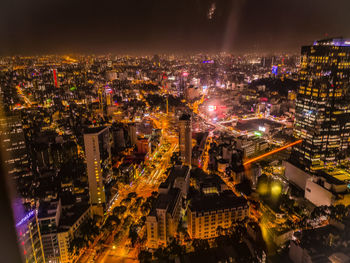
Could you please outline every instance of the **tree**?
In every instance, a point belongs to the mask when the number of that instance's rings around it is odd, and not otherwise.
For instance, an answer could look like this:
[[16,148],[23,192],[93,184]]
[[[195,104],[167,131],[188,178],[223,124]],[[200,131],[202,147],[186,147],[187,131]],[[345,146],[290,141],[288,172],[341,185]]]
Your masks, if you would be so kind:
[[167,249],[160,247],[158,249],[157,248],[153,254],[158,260],[168,260],[169,258],[169,251]]
[[138,197],[135,202],[136,205],[139,206],[144,202],[144,198],[142,197]]
[[192,241],[192,245],[195,251],[197,252],[209,249],[210,248],[208,240],[204,239],[195,239]]
[[137,232],[138,228],[138,226],[133,224],[133,225],[130,226],[129,231],[129,237],[131,240],[132,247],[134,247],[135,244],[139,237]]
[[126,206],[125,206],[121,205],[123,206],[118,206],[113,209],[113,215],[117,216],[118,218],[122,217],[120,216],[125,213],[127,209]]
[[131,202],[131,198],[127,197],[128,198],[123,198],[125,199],[121,200],[121,204],[124,205],[129,205]]
[[69,251],[70,253],[74,253],[75,251],[79,251],[81,249],[85,246],[86,246],[86,241],[81,237],[75,237],[71,242],[69,247]]
[[126,196],[131,199],[133,198],[136,198],[137,196],[136,192],[131,192]]
[[151,262],[152,258],[152,253],[148,251],[143,250],[138,254],[138,258],[141,263],[146,263]]
[[186,251],[185,246],[182,246],[180,245],[178,240],[177,239],[173,239],[171,243],[169,244],[167,248],[168,248],[170,254],[173,255],[180,256],[184,254],[185,254]]

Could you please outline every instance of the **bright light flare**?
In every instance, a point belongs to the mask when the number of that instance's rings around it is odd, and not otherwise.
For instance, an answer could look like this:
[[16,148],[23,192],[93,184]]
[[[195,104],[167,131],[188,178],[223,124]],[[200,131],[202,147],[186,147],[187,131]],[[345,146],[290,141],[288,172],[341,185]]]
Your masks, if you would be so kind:
[[287,148],[291,147],[302,142],[302,140],[299,140],[294,142],[281,147],[273,150],[271,151],[254,158],[251,159],[243,163],[244,166],[261,159],[266,157],[283,150]]
[[282,191],[282,186],[277,182],[273,182],[271,186],[271,194],[273,197],[277,197],[280,196],[280,195]]

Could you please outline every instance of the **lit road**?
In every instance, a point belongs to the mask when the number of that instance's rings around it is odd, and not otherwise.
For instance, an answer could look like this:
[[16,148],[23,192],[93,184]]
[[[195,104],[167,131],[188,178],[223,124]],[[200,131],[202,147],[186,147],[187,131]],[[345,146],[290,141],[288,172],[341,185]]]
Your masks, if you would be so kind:
[[[169,133],[167,116],[160,114],[151,114],[150,117],[154,122],[156,127],[163,129],[163,143],[153,155],[151,159],[147,162],[147,166],[150,173],[136,178],[132,184],[121,187],[119,187],[118,195],[111,206],[108,210],[109,212],[107,216],[112,213],[113,209],[121,204],[121,200],[125,199],[130,192],[135,192],[140,197],[144,197],[145,199],[150,196],[152,192],[157,190],[159,185],[165,178],[164,172],[165,172],[169,165],[172,154],[178,149],[178,138],[168,134]],[[114,241],[114,235],[120,230],[120,226],[107,236],[103,238],[104,242],[102,245],[106,248],[101,254],[96,255],[97,244],[100,237],[94,241],[94,242],[84,254],[83,254],[78,262],[138,262],[137,258],[139,247],[132,248],[128,245],[130,241],[127,234],[123,236],[122,240]],[[125,216],[128,214],[132,216],[134,223],[140,220],[143,215],[139,212],[131,214],[127,211]],[[140,231],[139,235],[141,236],[145,234],[145,226]]]

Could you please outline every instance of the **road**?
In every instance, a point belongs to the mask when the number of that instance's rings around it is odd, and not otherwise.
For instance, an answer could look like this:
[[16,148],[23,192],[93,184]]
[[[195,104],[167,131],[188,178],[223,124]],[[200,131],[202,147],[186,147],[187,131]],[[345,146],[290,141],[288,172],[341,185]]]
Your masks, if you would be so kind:
[[[154,120],[155,126],[159,128],[163,128],[163,143],[154,155],[154,158],[147,163],[150,173],[138,178],[131,185],[125,185],[119,188],[117,197],[110,208],[107,210],[109,211],[104,222],[106,222],[107,217],[112,213],[114,208],[120,205],[121,200],[125,199],[130,192],[135,192],[139,196],[146,198],[150,196],[152,192],[157,190],[159,185],[166,177],[164,174],[169,165],[172,154],[178,149],[178,139],[167,132],[171,129],[164,129],[164,126],[168,125],[167,115],[154,113],[149,116]],[[101,245],[106,248],[101,254],[97,255],[96,251],[98,248],[98,242],[102,237],[99,236],[89,248],[83,254],[78,262],[99,262],[103,263],[116,262],[138,262],[137,257],[139,247],[133,248],[129,247],[130,240],[126,234],[123,237],[118,243],[114,242],[114,236],[117,232],[115,229],[108,237],[104,237],[105,242]],[[142,216],[141,212],[140,213],[132,214],[133,218],[133,222],[137,222]],[[139,234],[144,234],[145,230],[145,226]]]

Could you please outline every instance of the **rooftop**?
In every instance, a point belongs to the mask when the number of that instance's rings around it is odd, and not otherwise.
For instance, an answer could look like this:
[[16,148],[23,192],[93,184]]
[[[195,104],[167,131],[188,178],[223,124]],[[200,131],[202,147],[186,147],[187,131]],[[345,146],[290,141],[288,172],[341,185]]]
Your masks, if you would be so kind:
[[57,212],[57,210],[59,206],[59,201],[54,201],[50,202],[40,202],[39,208],[38,211],[38,217],[39,219],[51,217],[55,217]]
[[201,212],[214,211],[223,209],[227,209],[237,207],[246,206],[247,202],[245,198],[241,197],[237,197],[232,191],[228,190],[229,191],[225,191],[220,194],[206,195],[202,195],[198,196],[191,200],[190,207],[191,211]]
[[346,170],[348,169],[338,168],[333,168],[329,169],[323,169],[318,172],[318,174],[326,179],[327,181],[328,182],[335,185],[342,185],[350,183],[350,171]]
[[324,46],[338,46],[345,47],[350,46],[350,39],[336,38],[328,38],[330,39],[325,39],[314,41],[314,44],[312,45],[317,46],[319,45]]
[[87,203],[85,204],[74,205],[73,207],[72,207],[63,211],[62,212],[63,215],[62,216],[59,225],[58,232],[63,232],[67,230],[67,228],[69,228],[74,225],[77,220],[89,209],[90,209],[90,205]]
[[157,198],[155,206],[153,207],[151,213],[150,211],[150,216],[156,216],[156,210],[159,209],[165,210],[169,213],[172,214],[175,207],[175,205],[178,199],[181,194],[181,190],[177,188],[171,188],[167,194],[159,194],[159,196]]
[[177,177],[184,177],[187,175],[190,168],[187,166],[181,165],[177,165],[173,167],[172,168],[169,175],[165,181],[160,184],[159,188],[168,188],[170,184],[171,187]]
[[99,127],[93,127],[87,128],[84,130],[84,134],[92,134],[99,133],[108,127],[102,126]]

